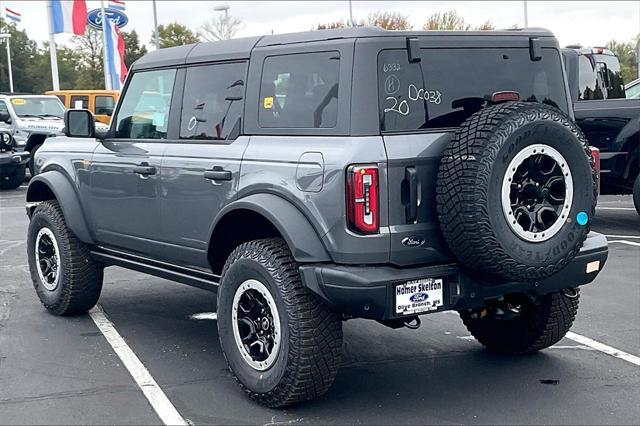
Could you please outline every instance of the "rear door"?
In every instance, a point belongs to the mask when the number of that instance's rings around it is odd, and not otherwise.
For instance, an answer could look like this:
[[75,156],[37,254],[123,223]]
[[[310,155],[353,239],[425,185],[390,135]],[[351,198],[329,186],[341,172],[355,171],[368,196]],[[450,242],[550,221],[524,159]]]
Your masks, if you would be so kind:
[[388,158],[389,221],[391,240],[390,262],[401,265],[446,261],[449,257],[449,252],[441,234],[436,209],[436,183],[440,159],[453,133],[462,122],[486,105],[486,99],[498,91],[517,91],[523,100],[544,102],[558,107],[567,113],[568,105],[560,55],[557,49],[543,48],[543,61],[531,61],[528,39],[504,41],[506,47],[444,48],[442,42],[432,48],[425,46],[414,53],[420,57],[410,63],[407,49],[390,49],[381,51],[378,57],[378,93],[382,132]]
[[160,203],[161,160],[169,133],[169,112],[176,73],[175,69],[137,72],[130,78],[114,124],[115,137],[103,141],[94,152],[90,167],[91,215],[97,238],[101,244],[147,254],[154,254],[164,247]]
[[241,135],[241,117],[243,109],[247,66],[247,62],[233,62],[192,66],[181,70],[179,77],[184,83],[180,105],[179,136],[168,144],[162,161],[161,200],[163,239],[172,247],[166,254],[168,260],[198,267],[207,267],[207,248],[213,220],[221,209],[235,198],[240,174],[241,159],[250,137]]

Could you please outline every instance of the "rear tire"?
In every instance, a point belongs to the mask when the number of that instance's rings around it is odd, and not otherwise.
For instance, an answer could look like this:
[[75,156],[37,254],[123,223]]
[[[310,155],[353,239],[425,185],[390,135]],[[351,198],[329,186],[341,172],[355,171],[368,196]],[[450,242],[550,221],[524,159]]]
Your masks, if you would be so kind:
[[25,179],[26,175],[26,166],[22,165],[15,168],[11,174],[0,177],[0,189],[15,189],[21,186]]
[[508,312],[503,303],[499,311],[494,307],[486,311],[486,315],[482,316],[476,312],[460,312],[461,317],[468,330],[479,342],[492,351],[505,354],[523,354],[535,352],[553,345],[562,339],[570,329],[577,313],[579,302],[579,288],[539,296],[534,302],[523,295],[510,295],[504,299],[514,304],[522,303],[520,314],[510,319],[498,317],[495,312]]
[[633,189],[633,198],[634,204],[638,214],[640,215],[640,173],[636,178]]
[[32,215],[27,237],[28,259],[32,281],[37,294],[44,307],[54,315],[67,316],[85,313],[97,303],[101,292],[103,279],[103,266],[90,256],[90,247],[78,239],[67,227],[63,213],[57,201],[49,200],[38,205]]
[[[342,343],[342,326],[340,317],[331,311],[323,301],[304,287],[301,283],[297,265],[284,241],[278,238],[251,241],[240,245],[231,254],[224,265],[218,297],[218,329],[221,346],[229,368],[242,389],[252,400],[269,407],[281,407],[317,398],[327,392],[334,379],[340,362]],[[253,347],[261,352],[252,352]],[[266,348],[263,354],[260,348]]]

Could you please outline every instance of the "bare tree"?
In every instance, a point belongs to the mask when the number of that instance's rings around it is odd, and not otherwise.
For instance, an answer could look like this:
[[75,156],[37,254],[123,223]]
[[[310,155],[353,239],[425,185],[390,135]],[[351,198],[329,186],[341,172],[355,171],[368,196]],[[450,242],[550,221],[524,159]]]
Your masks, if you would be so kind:
[[240,18],[231,16],[226,13],[213,18],[209,21],[203,24],[200,29],[200,34],[203,39],[209,41],[230,40],[245,26]]
[[494,30],[495,28],[491,21],[486,21],[481,25],[474,27],[466,22],[465,19],[454,10],[450,10],[442,13],[440,12],[436,12],[429,17],[423,27],[424,30]]
[[340,21],[331,22],[323,24],[318,24],[316,28],[318,30],[329,29],[346,28],[350,26],[343,20],[338,20]]
[[374,26],[389,30],[409,30],[412,28],[408,16],[397,12],[376,11],[369,14],[365,20],[360,23],[361,25]]

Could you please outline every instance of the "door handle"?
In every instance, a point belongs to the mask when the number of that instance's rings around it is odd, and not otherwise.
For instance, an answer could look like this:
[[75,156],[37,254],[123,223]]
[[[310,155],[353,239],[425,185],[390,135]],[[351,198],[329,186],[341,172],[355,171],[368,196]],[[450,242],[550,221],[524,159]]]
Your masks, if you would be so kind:
[[149,166],[148,163],[142,163],[134,167],[134,173],[143,176],[155,175],[156,173],[156,167],[152,166]]
[[227,170],[219,169],[214,169],[212,170],[206,170],[204,173],[204,178],[207,179],[217,181],[228,181],[232,180],[232,172]]

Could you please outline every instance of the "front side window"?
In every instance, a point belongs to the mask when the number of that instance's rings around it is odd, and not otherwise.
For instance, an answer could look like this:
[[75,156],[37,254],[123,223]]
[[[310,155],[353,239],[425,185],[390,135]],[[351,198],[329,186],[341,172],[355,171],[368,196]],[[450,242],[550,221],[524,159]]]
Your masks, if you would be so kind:
[[494,93],[504,91],[517,91],[522,101],[546,103],[567,112],[569,108],[567,101],[560,54],[556,49],[542,48],[542,60],[531,62],[529,48],[444,48],[440,49],[420,49],[420,62],[409,62],[407,50],[383,50],[378,56],[378,91],[381,125],[382,131],[409,131],[423,129],[457,127],[473,114],[483,108]]
[[331,128],[336,126],[338,111],[338,91],[340,56],[338,51],[284,55],[267,57],[264,62],[260,93],[259,118],[259,125],[264,128]]
[[89,107],[89,97],[87,96],[73,95],[75,96],[71,96],[71,103],[70,107],[73,109],[88,109]]
[[229,63],[194,67],[187,69],[182,109],[180,132],[180,139],[221,140],[228,139],[232,130],[242,115],[243,105],[246,69],[246,63]]
[[115,105],[115,102],[112,96],[95,96],[95,114],[99,115],[103,115],[112,116]]
[[175,69],[140,72],[133,75],[121,102],[116,121],[116,137],[131,139],[166,139],[170,107],[176,71]]

